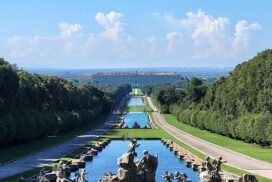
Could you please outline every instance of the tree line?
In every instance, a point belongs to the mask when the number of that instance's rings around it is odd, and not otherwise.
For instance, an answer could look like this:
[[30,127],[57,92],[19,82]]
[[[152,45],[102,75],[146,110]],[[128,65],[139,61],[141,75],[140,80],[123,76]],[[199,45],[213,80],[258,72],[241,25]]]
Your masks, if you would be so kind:
[[173,113],[181,121],[190,125],[226,136],[248,142],[256,143],[269,146],[272,142],[272,50],[265,50],[250,60],[240,64],[226,77],[221,77],[211,85],[204,85],[201,79],[194,78],[183,88],[177,88],[173,86],[160,86],[150,87],[146,86],[143,90],[146,94],[152,94],[153,98],[163,113]]
[[111,109],[126,95],[131,91],[130,85],[117,85],[108,89],[100,90],[88,84],[80,85],[76,85],[64,79],[58,77],[41,75],[35,74],[31,74],[23,70],[19,70],[16,66],[8,63],[4,59],[0,58],[0,146],[3,147],[19,144],[30,141],[50,135],[55,135],[60,132],[73,129],[91,122],[95,123],[100,115],[110,113]]

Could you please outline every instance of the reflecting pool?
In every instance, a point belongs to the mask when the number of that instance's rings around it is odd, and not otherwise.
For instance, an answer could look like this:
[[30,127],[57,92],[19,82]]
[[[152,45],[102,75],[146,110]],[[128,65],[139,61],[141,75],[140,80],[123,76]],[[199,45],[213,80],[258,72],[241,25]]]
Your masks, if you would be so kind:
[[144,102],[142,97],[131,97],[128,102],[128,105],[129,107],[134,106],[144,106]]
[[129,112],[125,115],[124,119],[124,123],[123,128],[133,128],[134,124],[136,123],[141,127],[139,128],[143,128],[145,127],[150,128],[148,121],[148,115],[144,112]]
[[[140,145],[136,150],[138,154],[137,159],[141,159],[143,150],[148,150],[151,155],[158,154],[158,166],[156,174],[156,182],[162,182],[165,180],[160,176],[165,172],[163,171],[168,171],[172,173],[176,171],[186,173],[189,178],[194,182],[199,181],[198,173],[193,171],[191,168],[187,168],[185,162],[181,160],[176,156],[158,140],[137,140]],[[124,153],[128,151],[128,147],[129,141],[127,140],[124,141],[120,140],[112,140],[110,144],[101,152],[99,152],[97,156],[94,157],[92,161],[86,162],[86,171],[88,174],[86,175],[88,182],[97,182],[99,178],[103,177],[104,172],[111,171],[116,174],[118,168],[117,163],[117,159]]]

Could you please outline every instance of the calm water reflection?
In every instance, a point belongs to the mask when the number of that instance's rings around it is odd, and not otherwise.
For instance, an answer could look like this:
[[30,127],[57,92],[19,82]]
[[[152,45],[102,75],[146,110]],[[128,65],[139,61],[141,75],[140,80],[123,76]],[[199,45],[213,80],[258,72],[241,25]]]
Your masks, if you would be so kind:
[[[163,178],[159,177],[167,170],[170,172],[174,173],[175,171],[179,171],[187,174],[193,182],[197,182],[199,178],[198,173],[193,171],[191,168],[187,168],[184,162],[180,160],[161,143],[160,140],[139,140],[140,145],[138,149],[137,147],[138,159],[139,159],[143,156],[142,151],[147,149],[151,155],[158,154],[158,159],[159,163],[156,175],[156,182],[164,182]],[[98,179],[102,177],[104,172],[109,171],[116,173],[118,168],[117,165],[117,159],[124,153],[128,151],[128,147],[129,141],[113,140],[104,150],[94,157],[93,161],[87,162],[86,165],[86,171],[88,172],[87,177],[88,182],[97,182]]]
[[134,106],[144,106],[144,102],[142,97],[131,97],[128,103],[128,105],[129,107]]
[[126,128],[124,127],[132,128],[135,122],[137,122],[140,127],[143,128],[145,127],[150,128],[149,124],[148,123],[148,117],[146,113],[144,112],[129,112],[125,115],[124,120],[124,126],[122,127]]

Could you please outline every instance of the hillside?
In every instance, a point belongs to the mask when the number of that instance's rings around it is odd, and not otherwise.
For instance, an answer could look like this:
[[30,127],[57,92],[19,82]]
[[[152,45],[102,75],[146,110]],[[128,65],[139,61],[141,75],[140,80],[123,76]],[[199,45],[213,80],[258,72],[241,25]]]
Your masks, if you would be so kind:
[[[226,77],[219,78],[212,86],[204,86],[201,81],[195,81],[198,79],[194,79],[188,84],[187,90],[177,96],[177,90],[175,95],[168,94],[172,96],[171,102],[168,102],[169,111],[177,116],[179,120],[196,127],[248,142],[254,142],[262,144],[272,144],[272,50],[267,50],[258,54],[253,58],[241,64],[237,65],[235,69]],[[164,100],[168,100],[166,89],[161,89],[155,88],[153,91],[153,95],[158,96],[156,100],[163,106],[160,107],[165,108]],[[161,102],[159,98],[163,98]]]

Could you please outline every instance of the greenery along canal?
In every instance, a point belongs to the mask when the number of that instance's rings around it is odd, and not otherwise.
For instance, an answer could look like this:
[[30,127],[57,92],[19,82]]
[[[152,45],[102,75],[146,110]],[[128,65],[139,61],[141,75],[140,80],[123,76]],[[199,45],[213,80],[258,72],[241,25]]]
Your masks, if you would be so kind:
[[[164,170],[166,165],[171,173],[177,171],[185,172],[189,176],[192,181],[198,181],[198,176],[196,179],[194,172],[190,171],[192,169],[183,169],[184,166],[183,161],[179,161],[179,159],[170,152],[161,144],[156,140],[141,140],[138,142],[142,145],[137,149],[138,154],[138,158],[141,158],[143,149],[148,149],[151,155],[155,155],[155,153],[158,153],[159,159],[159,165],[157,173],[158,182],[164,180],[159,176],[163,174],[159,170]],[[86,166],[88,174],[87,177],[92,176],[89,181],[95,181],[92,179],[101,177],[104,173],[99,173],[98,166],[109,162],[110,159],[106,159],[103,157],[108,155],[112,156],[115,155],[112,159],[113,165],[101,167],[101,171],[105,169],[103,172],[111,170],[110,171],[116,172],[117,167],[116,162],[117,158],[123,153],[121,152],[125,152],[129,149],[127,147],[128,141],[113,140],[105,150],[100,153],[94,158],[92,162],[88,162]],[[204,159],[204,155],[189,146],[182,143],[164,131],[157,125],[156,126],[158,129],[151,130],[141,129],[114,129],[108,132],[99,138],[106,138],[119,139],[125,136],[127,138],[143,138],[148,139],[153,138],[168,138],[174,140],[178,144],[202,159]],[[222,169],[241,175],[246,172],[224,165]],[[146,105],[144,106],[138,106],[128,107],[129,111],[133,110],[139,110],[143,111],[143,108],[149,107]],[[4,180],[6,182],[16,181],[17,177]],[[259,181],[267,182],[267,179],[258,176]],[[27,176],[34,173],[25,173],[18,176]],[[120,146],[116,151],[116,145]],[[151,114],[152,122],[154,119]],[[170,158],[164,158],[165,155]],[[64,158],[69,161],[69,156],[68,158]],[[167,159],[171,159],[170,161]],[[97,174],[94,173],[97,172]]]

